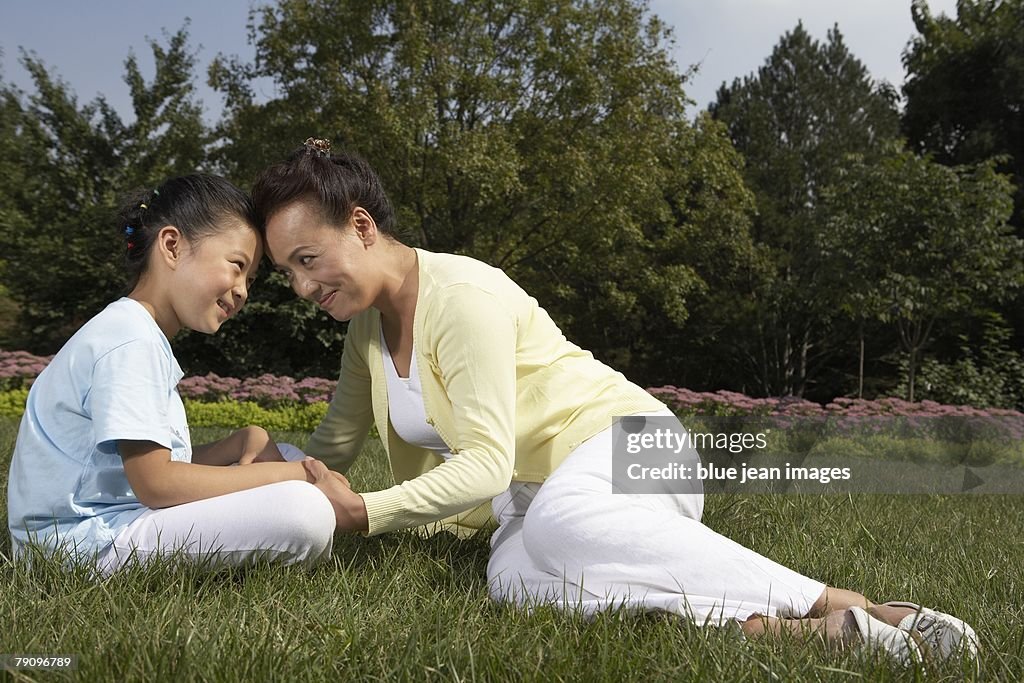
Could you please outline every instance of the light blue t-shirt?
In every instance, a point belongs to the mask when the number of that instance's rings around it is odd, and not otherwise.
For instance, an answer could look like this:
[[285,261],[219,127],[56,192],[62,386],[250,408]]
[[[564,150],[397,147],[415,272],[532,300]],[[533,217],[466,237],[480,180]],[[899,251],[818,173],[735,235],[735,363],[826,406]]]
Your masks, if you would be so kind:
[[8,521],[14,553],[30,539],[52,550],[60,545],[77,554],[91,554],[105,549],[119,532],[147,509],[135,496],[127,480],[117,445],[117,440],[148,440],[170,449],[172,460],[191,462],[191,442],[183,405],[176,386],[183,374],[162,331],[144,307],[132,299],[124,298],[112,303],[83,326],[56,355],[31,386],[13,454],[8,485]]

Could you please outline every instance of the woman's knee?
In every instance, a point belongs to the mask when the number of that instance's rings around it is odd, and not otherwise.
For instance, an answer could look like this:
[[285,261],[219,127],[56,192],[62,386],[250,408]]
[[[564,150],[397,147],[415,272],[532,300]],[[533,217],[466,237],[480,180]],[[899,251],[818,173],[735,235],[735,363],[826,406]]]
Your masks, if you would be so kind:
[[[578,505],[584,503],[582,496],[543,496],[539,494],[525,514],[522,525],[522,543],[524,551],[534,565],[546,572],[561,572],[569,560],[566,553],[571,553],[571,546],[575,538],[588,536],[586,528],[580,528],[580,520],[577,515]],[[574,502],[574,498],[581,499]]]

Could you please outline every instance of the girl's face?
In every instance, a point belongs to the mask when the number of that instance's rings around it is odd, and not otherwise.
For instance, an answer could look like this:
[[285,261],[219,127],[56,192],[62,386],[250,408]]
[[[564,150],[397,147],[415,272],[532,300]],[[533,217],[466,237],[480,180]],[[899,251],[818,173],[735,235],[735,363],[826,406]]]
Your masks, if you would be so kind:
[[229,318],[236,314],[245,303],[262,254],[262,246],[258,235],[252,227],[237,218],[226,224],[216,233],[199,240],[195,245],[185,242],[181,259],[173,277],[172,308],[179,325],[202,333],[213,334]]
[[325,222],[314,208],[303,202],[296,202],[274,213],[266,226],[266,246],[268,254],[278,270],[287,277],[292,288],[299,297],[312,301],[338,321],[345,321],[372,306],[381,286],[379,275],[368,250],[376,237],[375,229],[369,235],[359,227],[359,219],[369,215],[359,208],[345,227],[339,228]]

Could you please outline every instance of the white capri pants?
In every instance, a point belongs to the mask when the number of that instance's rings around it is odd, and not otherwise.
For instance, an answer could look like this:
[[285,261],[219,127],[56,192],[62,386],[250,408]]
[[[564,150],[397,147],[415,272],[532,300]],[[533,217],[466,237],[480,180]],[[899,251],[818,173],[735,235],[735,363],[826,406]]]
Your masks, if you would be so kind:
[[[709,529],[700,522],[703,510],[703,494],[634,494],[612,493],[612,431],[610,427],[577,447],[543,484],[517,482],[492,501],[499,527],[492,537],[487,574],[491,598],[529,606],[546,603],[591,614],[607,609],[662,610],[687,616],[701,624],[719,625],[728,620],[745,620],[755,613],[781,617],[804,617],[827,586],[789,569]],[[672,415],[668,411],[651,415]]]
[[[110,575],[130,561],[143,563],[155,557],[176,556],[212,566],[239,566],[269,561],[284,564],[314,564],[330,556],[336,524],[334,510],[326,495],[312,484],[304,481],[284,481],[238,492],[161,509],[149,509],[118,533],[111,545],[98,555],[98,569],[104,575]],[[301,459],[304,455],[289,444],[279,444],[286,459]]]

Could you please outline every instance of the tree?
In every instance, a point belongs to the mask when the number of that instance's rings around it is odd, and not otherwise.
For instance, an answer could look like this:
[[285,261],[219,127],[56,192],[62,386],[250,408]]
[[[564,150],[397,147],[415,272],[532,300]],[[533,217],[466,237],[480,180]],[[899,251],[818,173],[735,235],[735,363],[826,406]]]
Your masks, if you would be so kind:
[[[981,408],[990,407],[1021,410],[1024,406],[1024,355],[1008,347],[1012,331],[998,314],[988,312],[974,318],[975,335],[960,334],[956,337],[958,356],[955,360],[944,362],[934,357],[923,358],[915,374],[915,397],[947,404],[969,405]],[[910,375],[909,366],[904,374],[906,382]]]
[[984,304],[1003,301],[1024,283],[1024,242],[1015,236],[1007,222],[1012,210],[1012,186],[1007,177],[996,172],[994,161],[968,166],[948,167],[905,150],[894,150],[879,162],[867,162],[862,156],[853,158],[828,194],[830,223],[820,240],[828,268],[848,282],[844,302],[861,319],[873,318],[896,326],[908,366],[908,400],[914,401],[916,372],[922,350],[931,341],[936,322],[974,310]]
[[[222,144],[216,156],[234,177],[248,178],[313,134],[332,138],[336,146],[362,153],[380,173],[414,245],[475,256],[506,270],[547,308],[571,338],[635,376],[651,379],[662,361],[676,354],[650,340],[683,328],[693,305],[708,293],[708,268],[699,259],[718,241],[723,277],[750,257],[749,201],[734,154],[719,125],[686,119],[684,81],[667,53],[668,31],[641,3],[628,0],[496,0],[351,3],[338,0],[288,0],[254,12],[252,24],[256,61],[220,58],[210,68],[211,83],[226,94],[228,114],[219,130]],[[325,351],[337,350],[326,334],[336,327],[331,321],[310,319],[295,332],[320,339]],[[252,85],[258,78],[273,79],[277,96],[258,103]]]
[[[948,165],[969,164],[999,157],[998,170],[1009,174],[1016,188],[1014,213],[1009,220],[1019,237],[1024,237],[1024,0],[958,0],[956,17],[932,16],[926,1],[916,0],[912,4],[913,18],[918,34],[907,47],[903,59],[907,75],[903,90],[906,102],[903,118],[903,129],[913,148],[920,153],[931,153],[939,161]],[[1024,292],[1019,294],[996,309],[1015,329],[1015,337],[1007,342],[1009,351],[1024,348]]]
[[802,395],[813,384],[847,334],[845,330],[834,330],[836,307],[832,289],[821,286],[821,259],[815,238],[826,220],[821,192],[834,182],[845,155],[853,152],[876,158],[883,142],[899,133],[892,89],[886,84],[875,84],[862,63],[849,52],[837,27],[829,31],[826,43],[815,42],[801,24],[785,34],[758,72],[720,88],[711,113],[727,126],[732,141],[746,160],[745,178],[756,197],[758,215],[753,226],[754,241],[766,250],[774,273],[769,287],[752,292],[754,317],[748,334],[739,334],[740,349],[758,380],[760,393]]
[[[0,178],[3,178],[5,186],[22,186],[26,181],[25,169],[21,163],[26,156],[18,130],[22,115],[21,103],[15,95],[6,89],[0,92]],[[22,345],[17,330],[17,304],[11,299],[6,287],[0,284],[0,347],[12,347],[17,348]],[[0,225],[15,221],[17,217],[5,202],[0,202]],[[9,249],[4,248],[0,257],[0,283],[5,282],[3,274],[7,261],[12,255]],[[6,188],[0,187],[0,193],[4,192]],[[0,47],[0,58],[4,52]]]
[[123,275],[115,256],[124,249],[123,238],[113,220],[119,193],[138,187],[151,187],[169,175],[192,172],[203,162],[206,137],[200,109],[193,100],[192,70],[195,58],[187,50],[187,33],[184,29],[168,38],[167,48],[150,42],[157,68],[154,80],[146,84],[132,54],[125,61],[125,79],[130,88],[136,120],[126,124],[101,96],[80,108],[66,83],[52,77],[38,57],[23,53],[22,63],[34,79],[35,91],[30,97],[6,83],[0,92],[3,101],[0,137],[7,174],[0,190],[0,232],[6,259],[0,278],[20,307],[20,335],[36,353],[52,353],[84,322],[123,290]]
[[932,153],[938,161],[948,164],[967,164],[1001,156],[1000,171],[1010,173],[1017,188],[1015,213],[1011,220],[1021,236],[1024,232],[1024,175],[1024,0],[958,0],[956,18],[932,15],[925,0],[913,0],[912,15],[918,34],[910,43],[903,58],[907,76],[903,89],[906,103],[902,127],[915,150]]

